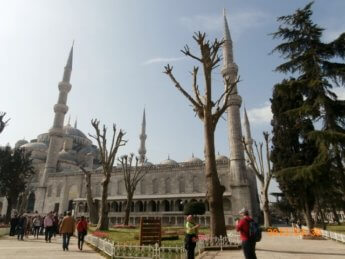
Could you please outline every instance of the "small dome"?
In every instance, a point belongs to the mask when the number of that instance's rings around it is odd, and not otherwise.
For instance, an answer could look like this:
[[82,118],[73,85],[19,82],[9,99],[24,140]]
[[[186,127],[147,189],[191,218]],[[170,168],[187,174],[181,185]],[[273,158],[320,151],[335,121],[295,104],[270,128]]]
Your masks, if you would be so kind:
[[59,152],[59,158],[57,158],[61,161],[73,161],[73,163],[76,159],[76,155],[75,152],[71,151],[67,151],[63,150]]
[[28,143],[28,141],[24,139],[20,140],[15,143],[15,148],[18,148]]
[[220,155],[218,152],[218,155],[216,157],[216,161],[227,161],[230,159],[226,156]]
[[169,155],[168,157],[169,158],[165,160],[160,163],[162,165],[178,165],[178,163],[174,160],[170,159]]
[[184,162],[187,163],[192,163],[190,164],[194,163],[192,164],[197,163],[202,163],[203,162],[200,158],[194,157],[194,154],[191,155],[193,156]]
[[153,164],[151,162],[147,161],[143,163],[143,166],[152,166]]
[[47,146],[46,144],[38,142],[34,142],[32,143],[28,143],[21,146],[23,148],[33,151],[46,151],[48,147]]

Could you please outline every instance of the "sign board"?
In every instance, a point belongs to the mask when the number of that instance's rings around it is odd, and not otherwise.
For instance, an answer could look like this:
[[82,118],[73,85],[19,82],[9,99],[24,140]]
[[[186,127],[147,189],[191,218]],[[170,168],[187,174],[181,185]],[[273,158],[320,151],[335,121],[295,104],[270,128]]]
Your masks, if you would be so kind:
[[161,243],[161,218],[143,218],[142,216],[140,223],[140,245],[153,245],[157,243],[160,247]]

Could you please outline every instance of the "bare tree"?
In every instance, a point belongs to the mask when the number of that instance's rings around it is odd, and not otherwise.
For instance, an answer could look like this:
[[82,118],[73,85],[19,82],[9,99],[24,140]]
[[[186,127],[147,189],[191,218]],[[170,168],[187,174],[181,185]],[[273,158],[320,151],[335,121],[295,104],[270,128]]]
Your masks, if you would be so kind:
[[172,72],[174,68],[168,64],[165,68],[164,74],[166,73],[179,91],[187,98],[192,105],[194,111],[203,123],[204,131],[205,178],[206,176],[207,198],[210,206],[211,224],[211,234],[214,236],[225,236],[226,232],[223,205],[222,201],[225,187],[220,184],[216,164],[215,153],[214,134],[218,121],[230,105],[228,101],[231,94],[239,79],[232,83],[229,78],[225,79],[225,91],[220,95],[216,101],[212,101],[212,71],[219,66],[221,59],[218,53],[224,41],[219,41],[216,39],[212,42],[205,40],[206,34],[199,32],[192,36],[199,46],[201,53],[201,57],[192,54],[187,44],[181,52],[195,60],[201,63],[203,69],[204,79],[204,95],[201,94],[197,82],[197,74],[200,67],[194,66],[192,74],[193,79],[192,86],[194,94],[194,98],[185,90],[175,78]]
[[143,178],[147,173],[149,171],[150,167],[145,165],[145,161],[142,163],[139,162],[139,158],[135,156],[135,165],[133,169],[132,162],[134,158],[134,154],[132,153],[128,156],[126,155],[121,157],[121,159],[118,159],[121,163],[124,180],[126,190],[127,194],[127,201],[126,205],[125,214],[124,225],[128,225],[132,201],[133,199],[134,193],[136,189],[138,184]]
[[102,133],[99,127],[99,120],[94,119],[90,122],[96,131],[96,135],[88,134],[97,141],[98,146],[100,153],[101,162],[103,169],[103,173],[104,177],[101,184],[102,186],[102,195],[100,207],[99,212],[99,220],[96,229],[99,230],[107,230],[109,225],[108,218],[108,205],[107,201],[108,195],[108,187],[110,180],[116,155],[119,148],[120,147],[125,145],[127,141],[123,140],[124,132],[120,129],[118,133],[115,124],[113,124],[113,134],[110,148],[108,151],[107,142],[107,128],[103,125]]
[[252,147],[246,144],[243,138],[243,143],[246,154],[248,158],[250,167],[253,171],[259,180],[261,186],[260,195],[260,200],[262,208],[264,215],[264,224],[265,228],[271,227],[270,211],[269,206],[268,191],[270,183],[273,173],[271,169],[269,143],[270,141],[268,132],[262,132],[265,140],[266,164],[265,166],[264,160],[263,143],[260,141],[259,145],[254,141],[256,156]]
[[6,115],[6,113],[4,112],[0,112],[0,133],[2,133],[4,129],[8,124],[8,121],[11,119],[7,119],[5,122],[4,118]]
[[[89,215],[90,221],[92,224],[97,224],[98,220],[98,215],[97,206],[93,198],[91,186],[91,181],[92,167],[92,163],[90,166],[90,164],[85,167],[84,163],[83,165],[82,163],[81,165],[79,165],[80,171],[81,169],[84,174],[86,185],[86,196],[87,206],[89,211]],[[91,153],[86,154],[87,160],[93,159],[93,158]]]

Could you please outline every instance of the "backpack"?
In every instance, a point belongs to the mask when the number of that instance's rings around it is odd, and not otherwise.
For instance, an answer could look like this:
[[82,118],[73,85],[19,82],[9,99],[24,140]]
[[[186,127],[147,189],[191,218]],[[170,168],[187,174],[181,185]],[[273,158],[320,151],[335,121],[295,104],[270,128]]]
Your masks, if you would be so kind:
[[253,220],[249,220],[251,221],[247,221],[249,225],[249,239],[253,241],[258,242],[260,241],[262,236],[262,232],[260,226]]

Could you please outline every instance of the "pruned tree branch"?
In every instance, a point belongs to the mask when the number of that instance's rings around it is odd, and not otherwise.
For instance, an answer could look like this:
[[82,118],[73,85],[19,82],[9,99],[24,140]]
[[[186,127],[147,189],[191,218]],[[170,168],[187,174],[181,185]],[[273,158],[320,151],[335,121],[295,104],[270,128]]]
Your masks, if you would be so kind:
[[0,112],[0,133],[2,133],[4,129],[8,124],[8,123],[10,120],[11,119],[7,119],[5,122],[4,118],[6,115],[6,113],[4,112]]

